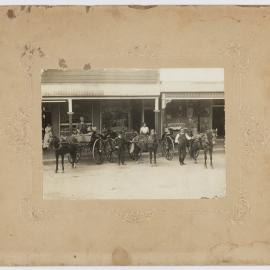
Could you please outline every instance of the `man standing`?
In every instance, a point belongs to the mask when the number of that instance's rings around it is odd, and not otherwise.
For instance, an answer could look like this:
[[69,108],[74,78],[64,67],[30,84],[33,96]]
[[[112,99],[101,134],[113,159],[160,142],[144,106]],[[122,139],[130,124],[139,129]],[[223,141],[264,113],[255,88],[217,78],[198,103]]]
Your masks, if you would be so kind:
[[187,134],[186,135],[183,128],[181,128],[179,133],[177,135],[175,139],[175,143],[178,143],[178,147],[179,161],[180,165],[185,165],[184,161],[186,156],[186,152],[187,140],[191,139],[190,138]]
[[118,163],[119,167],[122,163],[122,165],[125,165],[125,140],[124,140],[122,132],[120,132],[117,137],[115,141],[115,148],[117,149]]
[[158,140],[157,135],[154,129],[152,129],[148,138],[148,143],[147,141],[149,154],[150,160],[150,164],[152,164],[152,155],[154,158],[154,164],[156,164],[156,156],[158,145]]

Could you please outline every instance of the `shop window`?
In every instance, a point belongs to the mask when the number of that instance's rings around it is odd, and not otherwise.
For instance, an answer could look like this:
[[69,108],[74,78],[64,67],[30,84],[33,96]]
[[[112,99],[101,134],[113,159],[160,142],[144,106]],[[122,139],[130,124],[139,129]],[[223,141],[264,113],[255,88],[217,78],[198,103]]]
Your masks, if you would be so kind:
[[111,129],[114,131],[128,130],[129,105],[127,101],[104,101],[102,104],[102,129]]

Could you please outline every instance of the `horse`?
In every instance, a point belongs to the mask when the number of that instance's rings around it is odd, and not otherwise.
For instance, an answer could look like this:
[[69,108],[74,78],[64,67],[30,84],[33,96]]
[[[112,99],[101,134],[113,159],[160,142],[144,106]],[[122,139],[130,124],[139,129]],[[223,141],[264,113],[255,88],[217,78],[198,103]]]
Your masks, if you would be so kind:
[[72,167],[73,168],[77,167],[76,166],[76,160],[78,149],[77,142],[76,138],[72,137],[67,138],[66,140],[62,138],[61,139],[54,135],[51,141],[51,145],[53,146],[55,153],[56,160],[56,164],[55,173],[59,172],[58,171],[58,166],[59,156],[61,156],[62,172],[64,172],[64,156],[67,154],[71,155],[70,156]]
[[204,154],[204,158],[205,160],[204,165],[206,169],[207,167],[207,152],[209,152],[210,161],[210,165],[213,169],[213,164],[212,159],[213,149],[215,142],[217,134],[217,131],[215,130],[209,129],[211,130],[207,130],[200,138],[200,142],[202,150],[203,148]]
[[132,148],[133,155],[133,159],[137,160],[141,160],[143,151],[144,152],[148,152],[149,154],[150,164],[152,164],[152,160],[154,157],[154,164],[156,164],[156,155],[158,147],[158,142],[157,135],[154,133],[150,135],[139,135],[135,136],[132,140],[133,150]]
[[201,148],[201,139],[200,135],[194,135],[189,142],[189,150],[190,156],[194,161],[194,163],[197,163],[197,159],[199,155],[199,152]]

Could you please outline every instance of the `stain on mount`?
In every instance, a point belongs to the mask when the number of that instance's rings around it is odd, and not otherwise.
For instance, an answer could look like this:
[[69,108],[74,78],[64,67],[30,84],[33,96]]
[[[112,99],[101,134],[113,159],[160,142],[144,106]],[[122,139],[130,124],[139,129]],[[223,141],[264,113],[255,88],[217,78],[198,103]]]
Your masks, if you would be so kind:
[[83,69],[86,70],[90,70],[91,68],[91,67],[90,63],[88,63],[84,65]]
[[128,5],[129,8],[131,8],[139,10],[145,10],[157,7],[157,5]]
[[112,253],[112,261],[113,265],[118,265],[120,266],[129,265],[131,264],[131,260],[127,251],[121,247],[118,247],[114,249]]
[[59,59],[58,63],[59,67],[63,68],[67,68],[68,67],[66,63],[65,59]]
[[7,15],[9,19],[13,19],[17,17],[16,16],[15,13],[13,9],[9,9],[6,14],[7,14]]

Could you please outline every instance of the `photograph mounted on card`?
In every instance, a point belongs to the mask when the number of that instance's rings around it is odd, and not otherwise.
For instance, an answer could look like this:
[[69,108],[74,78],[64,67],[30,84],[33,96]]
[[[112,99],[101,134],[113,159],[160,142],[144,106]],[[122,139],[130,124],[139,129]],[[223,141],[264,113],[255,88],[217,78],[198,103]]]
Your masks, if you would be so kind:
[[270,131],[269,121],[270,111],[269,41],[270,27],[269,7],[263,6],[250,7],[245,6],[1,6],[0,11],[0,47],[1,107],[0,145],[2,152],[0,176],[1,188],[0,265],[157,265],[270,264],[269,225],[270,187],[269,183]]

